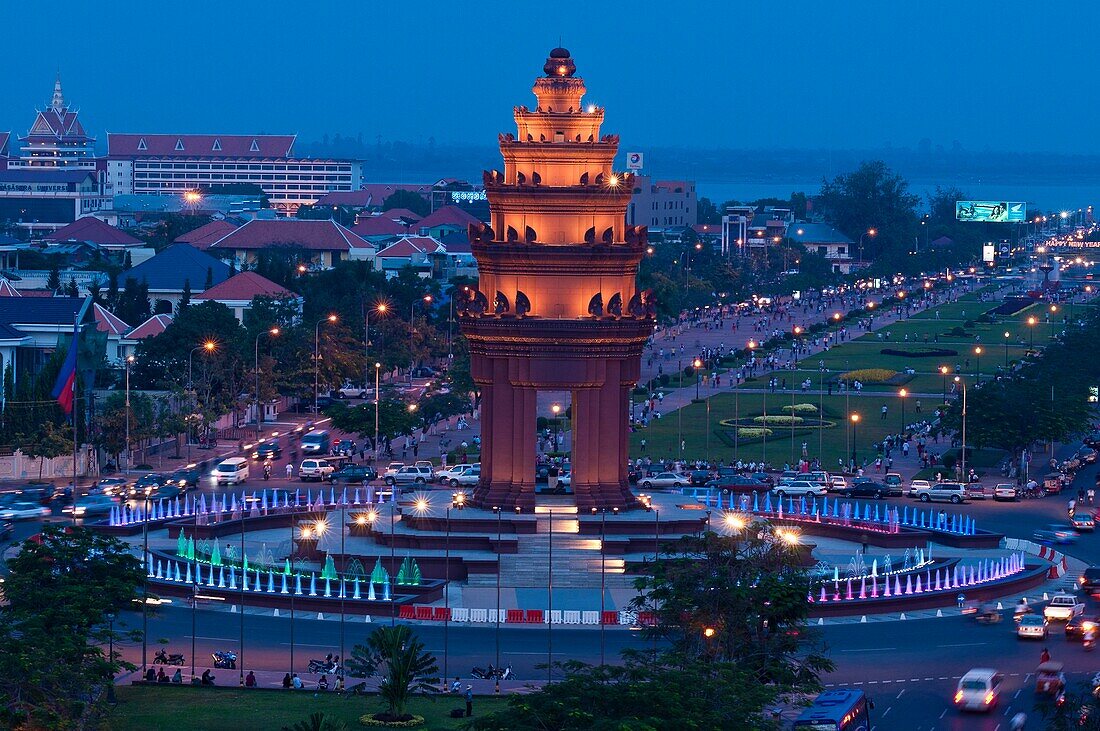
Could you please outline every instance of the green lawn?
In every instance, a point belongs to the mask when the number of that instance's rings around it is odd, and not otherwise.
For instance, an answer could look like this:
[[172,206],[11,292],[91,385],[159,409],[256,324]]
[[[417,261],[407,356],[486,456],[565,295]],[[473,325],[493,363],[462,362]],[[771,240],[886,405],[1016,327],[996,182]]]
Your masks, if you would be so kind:
[[[796,391],[771,394],[725,392],[709,397],[710,414],[705,403],[693,403],[680,410],[671,412],[631,435],[631,457],[642,456],[640,441],[644,438],[647,442],[645,454],[654,459],[674,459],[680,456],[678,445],[681,437],[685,444],[684,459],[699,459],[759,461],[764,459],[777,466],[799,457],[802,443],[806,442],[810,456],[816,456],[820,449],[826,465],[835,465],[837,460],[851,455],[847,415],[853,413],[860,416],[855,436],[858,461],[875,456],[870,446],[887,435],[901,430],[900,400],[879,395],[852,395],[850,401],[841,395],[826,396],[806,395]],[[772,434],[766,439],[734,437],[734,427],[721,424],[724,419],[744,419],[762,415],[766,404],[769,415],[790,413],[781,408],[792,404],[792,395],[794,404],[809,403],[823,407],[825,421],[832,422],[832,426],[796,427],[792,440],[790,425],[771,425]],[[889,408],[887,421],[880,420],[880,408],[885,403]],[[908,403],[906,421],[914,421],[913,403]],[[923,403],[926,416],[934,408],[935,404]]]
[[[377,696],[343,699],[334,694],[318,695],[308,691],[292,692],[258,690],[121,686],[117,689],[118,705],[107,716],[108,727],[114,731],[208,731],[212,729],[232,729],[236,731],[276,731],[308,718],[311,713],[322,712],[327,716],[344,721],[350,729],[363,728],[357,721],[361,715],[384,710]],[[426,717],[427,723],[419,728],[429,730],[462,728],[465,719],[449,719],[450,709],[464,707],[464,701],[455,695],[435,699],[417,697],[411,706],[409,712]],[[503,707],[507,702],[505,697],[474,697],[474,712],[481,716]]]

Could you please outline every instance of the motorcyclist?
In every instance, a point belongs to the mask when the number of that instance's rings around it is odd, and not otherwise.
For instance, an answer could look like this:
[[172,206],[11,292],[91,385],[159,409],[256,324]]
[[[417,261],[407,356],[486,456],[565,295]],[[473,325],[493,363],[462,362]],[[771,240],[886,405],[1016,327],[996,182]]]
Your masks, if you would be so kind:
[[1089,627],[1084,630],[1082,638],[1084,649],[1091,650],[1095,647],[1096,639],[1096,633],[1094,627]]

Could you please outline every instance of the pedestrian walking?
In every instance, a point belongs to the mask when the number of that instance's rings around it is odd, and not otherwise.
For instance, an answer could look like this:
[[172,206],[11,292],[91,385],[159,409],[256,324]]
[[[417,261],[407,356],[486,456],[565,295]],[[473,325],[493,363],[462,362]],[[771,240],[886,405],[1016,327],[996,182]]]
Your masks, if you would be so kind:
[[472,685],[467,685],[465,694],[466,710],[466,716],[471,718],[472,714],[473,702]]
[[1040,658],[1040,664],[1041,664],[1051,661],[1051,656],[1047,648],[1043,648]]
[[293,467],[292,463],[288,462],[285,469],[286,478],[288,481],[292,479],[293,475]]
[[883,404],[881,408],[881,420],[886,420],[887,418],[888,409],[887,405]]

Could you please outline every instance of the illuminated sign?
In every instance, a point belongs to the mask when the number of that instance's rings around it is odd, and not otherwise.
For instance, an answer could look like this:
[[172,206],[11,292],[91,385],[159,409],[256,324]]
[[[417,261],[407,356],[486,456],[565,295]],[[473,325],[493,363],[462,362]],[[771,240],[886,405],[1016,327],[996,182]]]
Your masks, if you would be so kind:
[[452,203],[468,203],[488,200],[484,189],[477,191],[452,191],[450,195]]
[[642,169],[644,156],[643,153],[635,152],[627,153],[627,167],[631,170],[638,170]]
[[956,218],[960,221],[1025,223],[1027,216],[1025,202],[984,201],[956,201]]
[[987,263],[991,263],[995,261],[995,247],[991,244],[984,244],[983,247],[983,261]]

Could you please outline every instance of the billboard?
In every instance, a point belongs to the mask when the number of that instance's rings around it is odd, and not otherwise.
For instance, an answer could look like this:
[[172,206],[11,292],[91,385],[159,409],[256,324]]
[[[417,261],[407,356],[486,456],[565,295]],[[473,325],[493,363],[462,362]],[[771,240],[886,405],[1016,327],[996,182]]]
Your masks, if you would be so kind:
[[960,221],[1023,223],[1027,221],[1026,202],[985,201],[956,201],[956,218]]
[[631,170],[640,170],[643,166],[643,153],[637,152],[631,152],[627,154],[627,167]]
[[984,244],[983,247],[983,261],[986,263],[993,263],[995,260],[995,249],[994,245],[990,244]]

